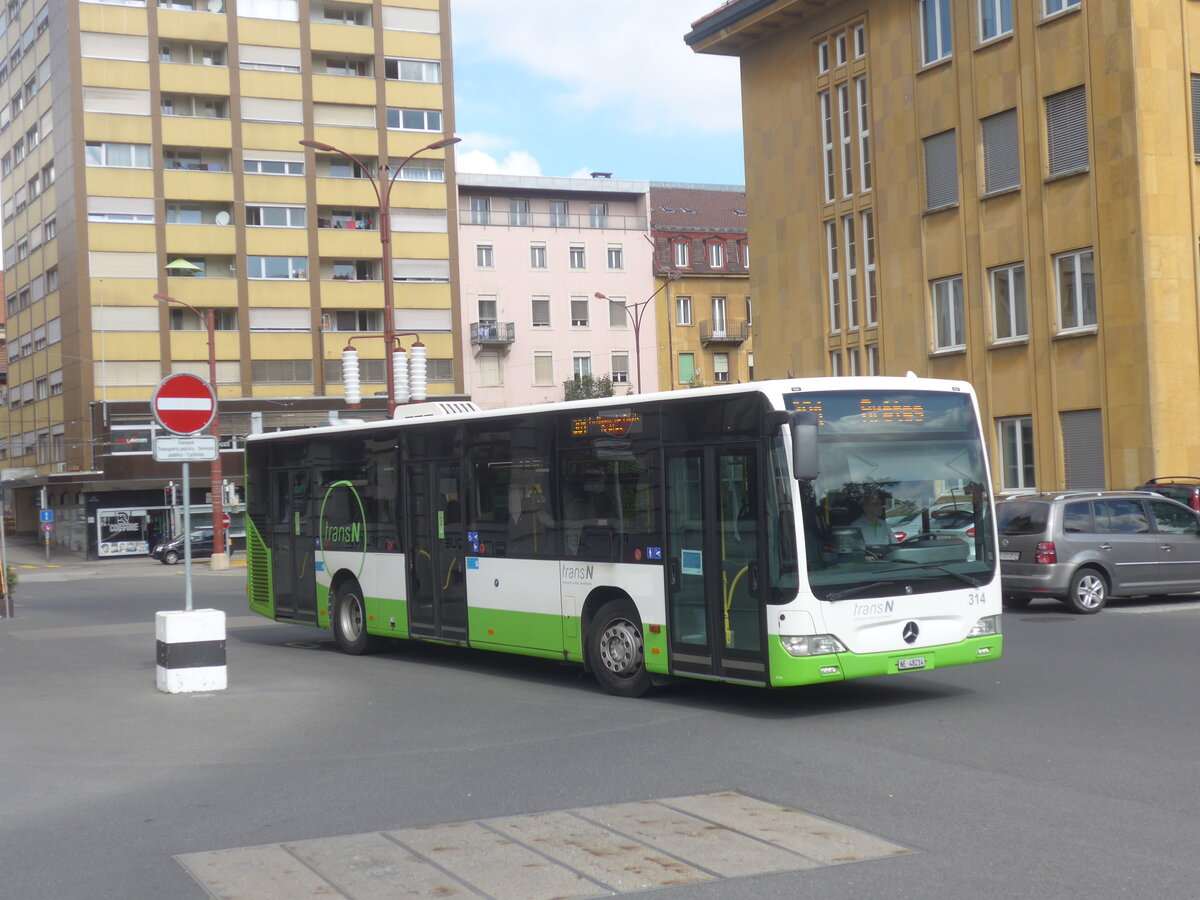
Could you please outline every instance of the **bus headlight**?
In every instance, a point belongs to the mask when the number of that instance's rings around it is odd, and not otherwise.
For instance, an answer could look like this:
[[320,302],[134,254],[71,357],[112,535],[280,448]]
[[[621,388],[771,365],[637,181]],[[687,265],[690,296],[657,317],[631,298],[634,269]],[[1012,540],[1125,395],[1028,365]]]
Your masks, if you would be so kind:
[[968,637],[976,637],[999,634],[1001,633],[1001,615],[993,615],[980,618],[969,632]]
[[797,657],[807,657],[842,652],[846,652],[846,647],[833,635],[827,634],[823,635],[795,636],[781,636],[780,639],[785,650],[791,655]]

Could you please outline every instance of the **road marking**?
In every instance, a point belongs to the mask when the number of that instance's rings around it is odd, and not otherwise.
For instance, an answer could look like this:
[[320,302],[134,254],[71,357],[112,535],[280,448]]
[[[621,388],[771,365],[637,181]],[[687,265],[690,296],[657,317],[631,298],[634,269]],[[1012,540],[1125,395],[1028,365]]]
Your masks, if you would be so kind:
[[1186,601],[1178,603],[1166,603],[1142,604],[1132,603],[1120,606],[1108,605],[1104,611],[1120,614],[1139,614],[1165,612],[1191,612],[1200,611],[1200,601]]
[[909,849],[826,819],[731,792],[725,792],[500,818],[179,855],[175,858],[210,895],[228,900],[293,900],[310,897],[350,900],[436,896],[446,898],[484,897],[493,900],[542,900],[603,897],[682,884],[712,882],[908,854]]

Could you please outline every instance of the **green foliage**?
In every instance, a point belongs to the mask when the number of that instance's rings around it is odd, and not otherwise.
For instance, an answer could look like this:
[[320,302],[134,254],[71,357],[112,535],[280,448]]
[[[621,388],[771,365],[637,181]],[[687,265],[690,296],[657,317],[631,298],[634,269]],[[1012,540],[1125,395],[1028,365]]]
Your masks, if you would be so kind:
[[614,395],[612,378],[608,374],[598,378],[588,375],[563,381],[564,391],[564,400],[577,400],[610,397]]

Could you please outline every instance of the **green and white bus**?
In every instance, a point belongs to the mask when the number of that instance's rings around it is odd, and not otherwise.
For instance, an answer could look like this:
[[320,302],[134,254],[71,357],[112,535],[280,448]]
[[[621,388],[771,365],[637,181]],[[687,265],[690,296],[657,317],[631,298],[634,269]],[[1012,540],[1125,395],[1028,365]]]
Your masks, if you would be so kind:
[[[462,402],[431,402],[399,408],[394,419],[253,435],[246,440],[248,597],[250,610],[279,621],[329,628],[342,651],[360,655],[385,637],[431,641],[580,663],[611,693],[636,697],[658,681],[680,676],[779,688],[996,660],[1002,655],[1001,602],[990,479],[975,397],[969,383],[905,377],[795,379],[487,411]],[[947,508],[955,513],[954,529],[942,527]]]

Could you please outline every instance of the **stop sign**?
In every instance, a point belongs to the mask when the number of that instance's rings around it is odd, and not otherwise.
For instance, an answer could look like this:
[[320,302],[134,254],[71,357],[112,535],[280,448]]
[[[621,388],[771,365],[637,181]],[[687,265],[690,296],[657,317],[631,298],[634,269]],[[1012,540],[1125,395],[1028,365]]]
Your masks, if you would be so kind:
[[178,434],[191,434],[202,430],[210,424],[216,412],[216,395],[207,381],[191,374],[176,374],[167,377],[157,386],[152,399],[152,408],[156,421],[169,431]]

